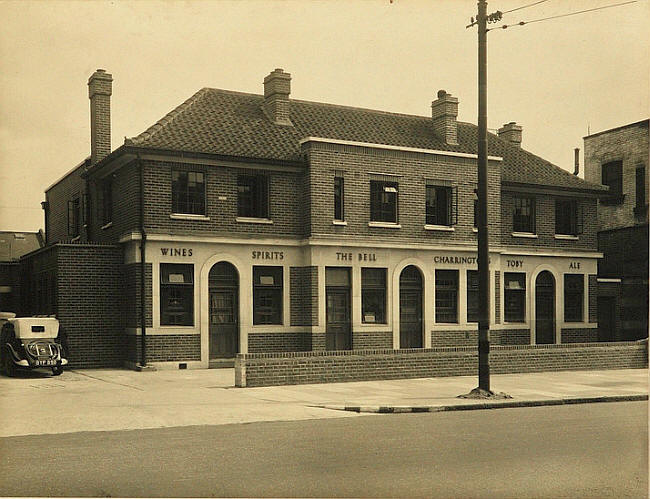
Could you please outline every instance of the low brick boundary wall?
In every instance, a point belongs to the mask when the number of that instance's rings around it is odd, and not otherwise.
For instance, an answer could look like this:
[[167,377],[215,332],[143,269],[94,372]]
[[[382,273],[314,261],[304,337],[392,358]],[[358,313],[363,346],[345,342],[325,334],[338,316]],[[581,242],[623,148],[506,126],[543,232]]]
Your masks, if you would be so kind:
[[[478,360],[476,347],[443,347],[430,349],[379,350],[243,354],[238,354],[235,363],[235,386],[242,387],[395,379],[470,375],[477,374]],[[495,346],[491,348],[490,357],[491,373],[498,374],[569,370],[644,368],[648,366],[647,342],[634,342]]]

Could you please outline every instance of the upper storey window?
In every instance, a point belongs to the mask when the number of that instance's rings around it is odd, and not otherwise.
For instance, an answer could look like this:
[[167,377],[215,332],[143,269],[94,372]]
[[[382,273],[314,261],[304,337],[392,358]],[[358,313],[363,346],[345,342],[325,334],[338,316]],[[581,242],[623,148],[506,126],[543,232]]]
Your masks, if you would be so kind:
[[622,160],[608,162],[602,165],[602,184],[609,186],[609,196],[603,200],[608,204],[620,204],[623,200],[623,181]]
[[568,235],[576,236],[582,232],[582,215],[579,204],[576,200],[560,199],[556,199],[555,204],[555,234]]
[[535,223],[535,198],[531,196],[517,196],[514,198],[513,221],[513,232],[531,233],[534,234],[536,230]]
[[255,175],[239,175],[237,180],[238,198],[238,210],[237,215],[240,217],[263,218],[269,218],[269,185],[268,176],[263,174]]
[[334,220],[339,221],[344,221],[344,179],[342,173],[337,173],[334,179]]
[[373,222],[398,223],[398,183],[393,181],[375,180],[370,180],[370,220]]
[[644,164],[641,164],[636,167],[635,176],[635,206],[634,213],[637,215],[644,215],[647,207],[646,192],[646,169]]
[[193,171],[172,170],[172,212],[180,214],[205,215],[205,186],[204,173]]
[[68,236],[76,237],[80,235],[81,206],[79,197],[76,197],[68,202]]
[[103,180],[101,185],[102,207],[102,224],[104,225],[108,224],[112,222],[113,214],[113,185],[112,178],[113,177],[109,176]]
[[456,221],[457,190],[451,186],[431,185],[426,185],[426,225],[450,226],[455,225]]

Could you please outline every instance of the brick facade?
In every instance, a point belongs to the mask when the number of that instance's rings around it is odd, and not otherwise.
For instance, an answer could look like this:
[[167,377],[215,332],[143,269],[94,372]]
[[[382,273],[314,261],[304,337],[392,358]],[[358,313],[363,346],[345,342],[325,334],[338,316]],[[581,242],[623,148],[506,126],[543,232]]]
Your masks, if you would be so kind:
[[314,266],[308,267],[290,267],[290,303],[291,317],[290,324],[293,326],[318,326],[318,268]]
[[[466,347],[425,349],[312,352],[289,354],[239,354],[235,362],[235,384],[239,387],[245,387],[376,380],[381,379],[397,379],[469,375],[477,374],[478,354],[476,348]],[[646,343],[605,343],[588,345],[580,344],[532,346],[495,346],[490,353],[490,371],[496,374],[567,370],[639,368],[648,367],[648,351]]]
[[[141,327],[141,263],[124,264],[122,268],[124,283],[124,294],[125,304],[124,315],[126,327],[135,328]],[[152,278],[152,264],[147,263],[145,273],[145,303],[146,327],[152,327],[153,323],[152,296],[153,285]]]
[[[263,170],[269,180],[269,216],[273,224],[260,224],[237,222],[237,176],[251,172],[243,162],[241,168],[220,167],[164,161],[145,161],[145,200],[146,204],[145,227],[148,233],[155,233],[184,235],[191,234],[195,235],[261,237],[267,236],[280,237],[297,237],[303,234],[302,208],[300,204],[301,197],[295,193],[299,188],[300,174],[285,171]],[[175,169],[186,171],[194,171],[203,172],[205,176],[206,210],[204,220],[171,219],[172,209],[172,173]]]
[[[68,202],[76,198],[83,199],[86,192],[86,185],[85,180],[80,177],[89,163],[85,161],[48,189],[45,194],[47,206],[45,221],[46,231],[46,244],[54,244],[58,242],[70,241],[73,237],[68,232]],[[85,221],[85,208],[81,206],[82,221]]]
[[357,331],[352,332],[352,350],[358,350],[391,348],[393,344],[393,331],[377,331],[373,332]]
[[645,192],[646,208],[649,198],[648,188],[649,170],[648,160],[649,142],[649,120],[639,122],[594,134],[584,138],[585,180],[596,183],[602,183],[602,165],[612,161],[622,161],[622,189],[624,197],[621,203],[610,204],[601,202],[599,206],[598,217],[599,230],[606,230],[627,227],[649,222],[647,209],[635,214],[636,201],[636,169],[640,166],[645,166]]
[[[146,362],[178,362],[199,361],[201,357],[200,335],[178,335],[164,335],[146,336]],[[140,363],[141,359],[141,336],[130,335],[126,337],[126,360],[135,363]]]
[[598,248],[605,256],[598,262],[598,277],[608,279],[621,279],[617,289],[607,284],[598,290],[599,296],[615,300],[616,320],[612,321],[613,330],[606,332],[602,331],[601,336],[627,340],[648,337],[648,248],[649,152],[650,142],[649,119],[604,131],[584,137],[585,157],[585,180],[602,181],[603,165],[613,162],[621,162],[621,197],[601,199],[598,206]]
[[501,225],[498,229],[501,233],[501,243],[511,246],[525,246],[570,249],[592,249],[596,247],[597,241],[597,198],[579,198],[579,211],[582,211],[582,233],[577,236],[577,240],[555,239],[555,201],[564,198],[547,194],[534,193],[535,203],[536,225],[536,238],[513,237],[513,214],[515,193],[511,191],[503,191],[501,197]]
[[299,332],[297,333],[249,333],[248,338],[248,348],[250,353],[275,352],[294,352],[307,351],[311,350],[311,334],[308,332]]
[[[426,243],[452,244],[478,240],[473,230],[474,210],[474,191],[477,181],[476,164],[474,160],[426,154],[315,142],[303,144],[303,149],[308,156],[311,211],[310,224],[310,234],[333,237],[365,237]],[[425,229],[425,188],[427,184],[453,186],[458,190],[457,215],[458,222],[453,231],[434,231]],[[392,179],[398,183],[398,222],[401,227],[397,229],[370,226],[370,181],[378,174],[397,175]],[[492,160],[489,165],[488,180],[490,215],[488,222],[491,243],[498,244],[501,213],[500,200],[500,164]],[[333,216],[334,179],[336,171],[343,171],[345,189],[344,206],[346,226],[333,225]]]
[[562,343],[590,343],[598,341],[598,328],[567,328],[561,330]]
[[[23,269],[28,283],[34,282],[31,277],[43,272],[51,272],[55,279],[55,300],[53,312],[59,320],[61,329],[67,337],[70,367],[114,367],[123,365],[124,355],[123,276],[121,270],[123,258],[121,248],[112,246],[73,244],[57,244],[43,249],[30,255],[22,261]],[[26,316],[45,312],[38,309],[39,304],[32,301],[26,305]]]
[[[432,331],[432,347],[471,346],[478,346],[478,334],[477,330],[452,331]],[[531,334],[529,329],[504,329],[498,330],[492,329],[490,332],[490,341],[491,345],[523,345],[530,344],[530,338]]]

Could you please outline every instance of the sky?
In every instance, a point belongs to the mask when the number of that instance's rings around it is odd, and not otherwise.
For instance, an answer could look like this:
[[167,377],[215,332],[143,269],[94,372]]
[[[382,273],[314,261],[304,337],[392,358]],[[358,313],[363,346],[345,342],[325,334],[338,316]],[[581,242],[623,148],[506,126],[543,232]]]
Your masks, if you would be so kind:
[[[111,109],[113,149],[140,133],[204,86],[262,94],[264,76],[277,67],[292,74],[291,98],[425,116],[430,116],[430,106],[440,88],[460,99],[458,120],[477,123],[477,28],[466,28],[476,11],[476,0],[309,0],[98,1],[0,1],[0,192],[0,230],[35,231],[43,227],[43,192],[90,154],[88,77],[99,67],[114,75]],[[572,172],[575,148],[583,148],[583,136],[649,118],[650,72],[649,0],[642,0],[621,6],[519,26],[519,21],[530,21],[620,3],[626,0],[545,0],[536,5],[534,0],[489,0],[487,12],[504,11],[502,23],[515,26],[488,32],[488,128],[492,131],[513,120],[523,127],[522,147]]]

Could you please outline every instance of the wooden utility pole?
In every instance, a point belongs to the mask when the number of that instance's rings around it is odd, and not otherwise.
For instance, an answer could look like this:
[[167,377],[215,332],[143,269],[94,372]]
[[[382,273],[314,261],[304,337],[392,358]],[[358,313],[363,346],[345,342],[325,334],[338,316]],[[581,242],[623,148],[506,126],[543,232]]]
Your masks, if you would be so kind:
[[487,178],[488,172],[487,125],[487,0],[479,0],[477,21],[478,25],[478,213],[478,257],[479,291],[478,351],[478,366],[479,389],[490,392],[489,344],[489,252],[488,229],[488,185]]

